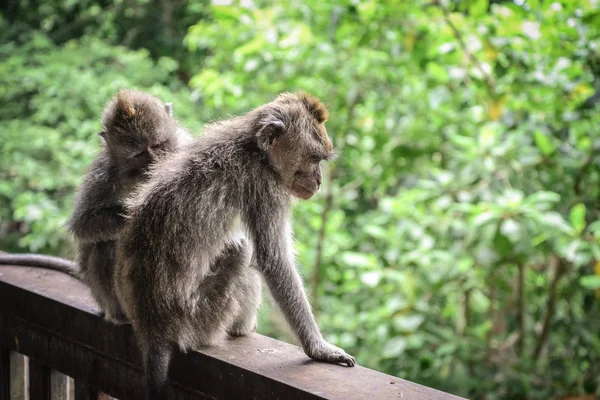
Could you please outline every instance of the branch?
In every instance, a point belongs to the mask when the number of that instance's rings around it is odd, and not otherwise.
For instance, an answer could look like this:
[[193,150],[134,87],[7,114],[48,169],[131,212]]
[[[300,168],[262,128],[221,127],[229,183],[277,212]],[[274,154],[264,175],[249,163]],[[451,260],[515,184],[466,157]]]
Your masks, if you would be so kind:
[[[463,300],[464,327],[464,331],[460,334],[464,337],[468,334],[468,330],[471,325],[471,298],[472,288],[465,289]],[[466,361],[467,368],[471,376],[475,376],[475,367],[473,358],[469,357]]]
[[491,326],[486,335],[486,360],[489,360],[490,356],[489,351],[491,349],[491,345],[492,337],[496,329],[497,324],[496,323],[496,296],[495,273],[493,270],[490,276],[488,287],[489,287],[489,292],[488,296],[489,300],[488,317],[491,322]]
[[446,24],[450,27],[454,35],[463,51],[467,56],[475,67],[477,68],[484,78],[490,90],[494,93],[496,85],[492,77],[485,71],[480,61],[469,51],[463,38],[461,33],[451,20],[449,11],[443,6],[439,0],[434,0],[434,4],[435,4],[442,10]]
[[563,261],[558,261],[555,266],[553,275],[551,279],[549,296],[547,304],[547,310],[544,319],[541,333],[537,340],[533,354],[534,360],[538,360],[542,350],[547,340],[550,329],[550,324],[555,312],[557,296],[557,288],[559,280],[567,269]]
[[[319,281],[321,276],[323,244],[325,239],[325,231],[329,212],[332,206],[333,200],[332,188],[335,175],[335,170],[332,166],[328,171],[327,183],[325,187],[326,192],[325,197],[325,203],[321,215],[321,219],[322,223],[319,232],[318,241],[315,256],[313,271],[311,292],[312,292],[313,310],[315,316],[318,309],[318,301],[317,303]],[[355,109],[356,107],[362,99],[360,90],[350,104],[347,112],[346,123],[349,125],[354,118]]]
[[318,285],[320,280],[322,265],[322,255],[328,216],[330,210],[333,202],[332,187],[333,173],[330,171],[327,178],[325,188],[325,200],[322,212],[321,213],[321,226],[318,235],[318,240],[315,255],[312,280],[312,298],[314,311],[316,312],[317,308]]
[[522,356],[524,347],[525,335],[525,296],[524,292],[525,278],[525,267],[523,263],[519,262],[518,265],[518,294],[518,304],[519,326],[519,339],[517,345],[517,351],[520,356]]
[[100,16],[92,15],[90,16],[83,17],[74,21],[69,24],[65,24],[55,31],[49,34],[50,37],[53,42],[57,42],[63,40],[63,37],[75,30],[82,28],[98,21]]

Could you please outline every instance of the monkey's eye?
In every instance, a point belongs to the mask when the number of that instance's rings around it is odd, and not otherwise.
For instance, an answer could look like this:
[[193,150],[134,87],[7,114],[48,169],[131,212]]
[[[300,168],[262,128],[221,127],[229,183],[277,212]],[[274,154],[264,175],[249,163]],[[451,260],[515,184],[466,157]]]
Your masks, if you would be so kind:
[[309,160],[312,163],[316,163],[314,164],[321,163],[319,162],[323,159],[319,156],[311,156]]
[[164,147],[165,143],[166,142],[162,142],[162,143],[155,144],[150,147],[154,150],[161,149]]

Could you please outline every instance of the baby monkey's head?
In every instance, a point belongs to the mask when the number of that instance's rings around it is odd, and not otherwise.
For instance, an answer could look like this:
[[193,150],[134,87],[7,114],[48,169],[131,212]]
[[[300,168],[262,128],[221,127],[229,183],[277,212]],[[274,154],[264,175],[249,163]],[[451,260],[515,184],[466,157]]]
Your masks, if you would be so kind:
[[178,146],[178,124],[172,114],[172,103],[163,104],[161,100],[147,93],[133,90],[120,90],[117,96],[111,100],[105,109],[102,118],[103,130],[100,134],[104,140],[107,151],[113,163],[120,167],[128,175],[134,175],[145,172],[154,162]]

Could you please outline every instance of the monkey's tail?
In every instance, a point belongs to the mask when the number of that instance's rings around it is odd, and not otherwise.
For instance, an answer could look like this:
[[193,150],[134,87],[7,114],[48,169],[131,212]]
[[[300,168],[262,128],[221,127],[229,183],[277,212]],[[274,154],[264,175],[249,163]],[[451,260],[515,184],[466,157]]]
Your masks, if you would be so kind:
[[145,366],[147,386],[147,396],[148,400],[166,400],[168,393],[168,372],[170,363],[173,353],[173,344],[163,338],[159,339],[150,339],[146,344],[146,348],[144,352],[145,356]]
[[13,254],[0,252],[0,265],[8,265],[27,266],[44,268],[62,272],[79,279],[79,269],[77,264],[72,261],[58,257],[39,254],[28,254],[30,253]]

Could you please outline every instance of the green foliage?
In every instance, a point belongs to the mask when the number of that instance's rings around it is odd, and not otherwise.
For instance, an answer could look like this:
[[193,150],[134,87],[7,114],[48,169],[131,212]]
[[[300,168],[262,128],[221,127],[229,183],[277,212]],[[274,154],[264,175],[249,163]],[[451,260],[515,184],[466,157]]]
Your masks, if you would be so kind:
[[[437,388],[473,398],[558,398],[583,394],[600,395],[600,215],[600,172],[598,154],[600,147],[600,12],[596,1],[432,1],[241,2],[244,6],[197,4],[180,0],[172,10],[159,1],[116,3],[99,13],[94,1],[28,10],[25,6],[4,9],[0,27],[5,39],[0,46],[0,92],[4,101],[0,113],[0,211],[3,249],[63,252],[68,248],[62,226],[68,216],[73,190],[99,146],[98,121],[103,104],[121,87],[139,87],[175,103],[175,112],[191,129],[209,120],[243,112],[273,98],[277,92],[303,89],[318,95],[329,105],[331,117],[326,124],[341,157],[326,169],[324,188],[315,200],[294,205],[298,259],[321,326],[327,337],[356,356],[360,364]],[[267,307],[261,316],[260,331],[292,340],[278,314]],[[158,32],[138,24],[142,21],[160,27]]]

